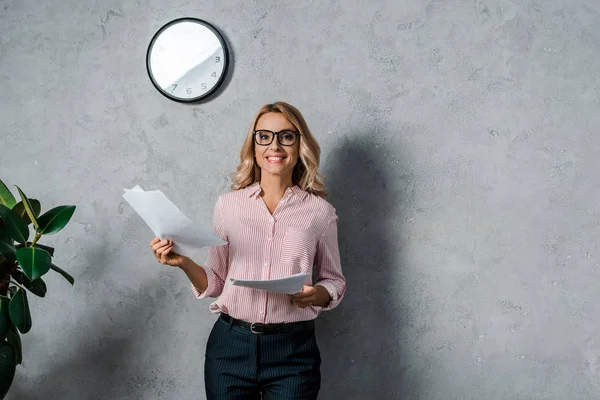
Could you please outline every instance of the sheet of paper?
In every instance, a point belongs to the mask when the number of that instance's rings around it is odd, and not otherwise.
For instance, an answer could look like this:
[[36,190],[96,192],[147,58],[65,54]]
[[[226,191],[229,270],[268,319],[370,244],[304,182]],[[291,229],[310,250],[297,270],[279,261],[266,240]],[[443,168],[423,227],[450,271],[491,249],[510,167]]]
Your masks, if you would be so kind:
[[288,294],[294,294],[302,291],[304,284],[308,283],[310,274],[303,273],[292,275],[287,277],[269,280],[244,280],[229,278],[233,285],[264,290],[267,291]]
[[124,189],[126,193],[122,196],[140,216],[149,227],[155,235],[163,239],[172,240],[174,244],[173,251],[179,254],[188,256],[198,249],[209,246],[215,246],[228,244],[210,231],[196,226],[191,219],[186,216],[159,190],[145,191],[138,185],[131,189]]

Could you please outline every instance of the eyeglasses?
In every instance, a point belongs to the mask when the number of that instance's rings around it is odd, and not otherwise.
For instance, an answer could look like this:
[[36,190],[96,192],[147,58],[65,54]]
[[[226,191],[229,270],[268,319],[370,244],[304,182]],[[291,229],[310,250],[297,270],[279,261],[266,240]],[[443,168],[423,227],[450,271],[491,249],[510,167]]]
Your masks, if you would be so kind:
[[278,141],[280,145],[287,146],[291,146],[295,144],[298,136],[300,136],[300,133],[290,130],[286,130],[278,132],[274,132],[267,130],[255,130],[254,133],[255,142],[259,145],[264,146],[268,146],[273,142],[274,136],[277,136]]

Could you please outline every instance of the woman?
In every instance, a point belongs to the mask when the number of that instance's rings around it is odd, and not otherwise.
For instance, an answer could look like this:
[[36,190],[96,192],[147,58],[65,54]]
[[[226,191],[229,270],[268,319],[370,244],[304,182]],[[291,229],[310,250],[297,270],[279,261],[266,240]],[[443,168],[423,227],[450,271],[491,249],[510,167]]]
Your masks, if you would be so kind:
[[[218,297],[210,306],[211,311],[220,315],[213,327],[207,342],[205,362],[205,384],[207,399],[260,399],[262,393],[264,399],[316,399],[320,386],[320,354],[315,337],[314,320],[321,312],[334,309],[344,297],[346,282],[341,269],[337,233],[337,216],[335,210],[324,198],[326,194],[319,172],[320,147],[312,135],[302,115],[295,107],[283,102],[263,106],[256,115],[243,145],[231,192],[221,195],[216,202],[213,218],[213,232],[229,244],[210,248],[206,263],[201,266],[188,258],[174,253],[172,242],[155,238],[150,244],[158,261],[182,269],[188,277],[197,298]],[[316,283],[304,285],[301,292],[290,295],[230,285],[229,278],[260,280],[275,279],[299,273],[313,273],[313,264],[316,268]]]

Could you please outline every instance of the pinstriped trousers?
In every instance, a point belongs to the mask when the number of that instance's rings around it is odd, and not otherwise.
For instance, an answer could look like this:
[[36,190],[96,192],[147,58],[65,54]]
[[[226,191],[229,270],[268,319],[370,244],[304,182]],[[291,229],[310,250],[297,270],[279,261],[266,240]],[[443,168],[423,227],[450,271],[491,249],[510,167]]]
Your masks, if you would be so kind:
[[207,400],[261,400],[261,392],[264,400],[278,400],[291,399],[316,400],[320,389],[321,379],[320,370],[321,358],[314,330],[273,334],[256,334],[244,328],[226,322],[219,318],[215,323],[210,333],[206,348],[204,373]]

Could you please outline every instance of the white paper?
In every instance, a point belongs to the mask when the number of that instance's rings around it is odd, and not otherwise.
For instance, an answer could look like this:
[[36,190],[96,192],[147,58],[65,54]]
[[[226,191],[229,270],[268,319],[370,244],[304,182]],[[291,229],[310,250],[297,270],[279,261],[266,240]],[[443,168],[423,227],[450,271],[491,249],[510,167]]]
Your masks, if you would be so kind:
[[245,280],[229,278],[233,285],[264,290],[267,291],[289,294],[294,294],[302,291],[303,285],[307,283],[307,278],[311,274],[303,273],[292,275],[287,277],[269,280]]
[[155,235],[163,239],[171,240],[174,243],[173,252],[183,255],[188,256],[196,250],[204,247],[228,244],[208,230],[195,226],[192,220],[186,216],[159,190],[145,191],[137,185],[131,189],[124,189],[126,193],[122,196],[140,216],[149,227]]

